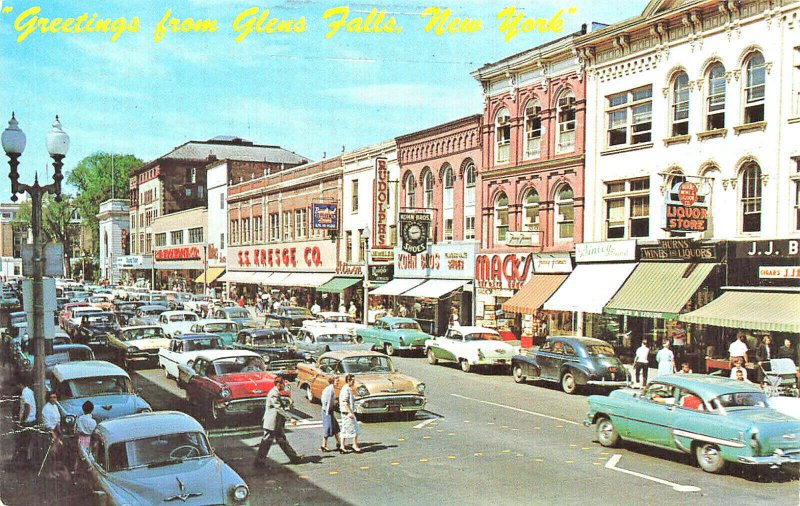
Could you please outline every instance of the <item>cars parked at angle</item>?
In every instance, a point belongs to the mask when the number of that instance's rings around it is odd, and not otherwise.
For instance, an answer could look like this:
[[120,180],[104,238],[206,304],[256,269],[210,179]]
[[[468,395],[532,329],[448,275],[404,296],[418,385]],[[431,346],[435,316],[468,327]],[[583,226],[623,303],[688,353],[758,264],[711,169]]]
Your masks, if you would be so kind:
[[518,383],[523,383],[528,379],[560,383],[562,390],[568,394],[574,393],[581,387],[587,385],[614,388],[625,387],[631,383],[628,371],[616,355],[612,346],[603,340],[585,337],[561,336],[549,336],[539,349],[523,350],[512,358],[512,372],[514,380]]
[[187,504],[192,505],[208,504],[237,506],[246,504],[250,493],[245,481],[215,453],[202,426],[190,416],[176,411],[161,411],[117,418],[100,422],[92,436],[90,448],[81,450],[89,485],[102,504],[121,505]]
[[267,316],[270,318],[279,321],[281,327],[288,329],[293,332],[302,327],[305,321],[314,321],[315,317],[307,308],[290,306],[280,306],[277,310]]
[[113,297],[109,294],[94,294],[87,298],[87,301],[90,305],[101,308],[105,311],[112,311],[114,307],[113,302]]
[[123,327],[108,336],[108,346],[115,361],[127,369],[137,364],[157,363],[159,350],[169,346],[170,340],[160,325],[141,325]]
[[136,300],[142,301],[149,305],[160,305],[169,308],[169,303],[166,295],[158,293],[137,293],[135,296]]
[[190,329],[190,333],[205,333],[214,334],[222,338],[226,345],[229,346],[235,342],[239,329],[238,325],[233,320],[219,319],[201,319],[194,322]]
[[317,326],[305,326],[299,329],[295,337],[295,342],[298,349],[304,351],[309,352],[314,359],[318,357],[322,354],[330,351],[349,350],[368,350],[372,348],[372,344],[359,343],[355,341],[355,336],[346,330],[328,324]]
[[143,412],[151,411],[151,406],[134,391],[128,374],[118,366],[105,361],[93,360],[87,361],[60,363],[51,368],[48,375],[51,389],[57,392],[59,396],[58,404],[62,415],[62,429],[69,433],[74,432],[74,423],[78,415],[83,414],[82,406],[88,399],[96,406],[92,416],[98,421]]
[[357,329],[365,329],[367,326],[359,322],[348,313],[336,312],[320,312],[316,314],[316,319],[303,321],[302,328],[313,327],[317,327],[321,326],[343,331],[355,335]]
[[97,313],[101,313],[104,311],[97,307],[86,305],[75,307],[69,308],[66,318],[62,318],[61,326],[64,331],[73,338],[75,337],[77,330],[81,323],[84,315]]
[[292,379],[297,375],[297,365],[302,362],[313,360],[310,352],[298,349],[292,336],[287,329],[245,329],[239,332],[236,342],[231,345],[232,348],[252,351],[258,353],[265,361],[269,371]]
[[192,294],[191,298],[183,302],[184,309],[192,311],[200,315],[204,315],[207,313],[209,304],[211,300],[210,296],[202,294]]
[[430,364],[435,365],[440,361],[456,362],[464,372],[469,372],[477,366],[481,367],[496,366],[510,366],[512,358],[516,352],[516,347],[504,341],[496,330],[483,327],[467,326],[450,327],[444,336],[425,341],[425,353]]
[[244,328],[256,328],[260,326],[259,322],[254,318],[250,311],[244,308],[235,306],[214,309],[212,317],[216,319],[230,320],[236,322],[240,331]]
[[[14,340],[13,344],[12,367],[12,374],[17,377],[32,373],[34,365],[34,357],[33,342],[26,332],[18,340]],[[71,344],[71,339],[64,332],[56,332],[51,343],[53,347]]]
[[198,354],[206,350],[221,349],[225,348],[224,343],[220,337],[212,334],[184,334],[172,338],[167,348],[160,349],[158,353],[159,367],[164,369],[166,377],[177,380],[179,386],[183,386],[178,377],[179,365],[191,365]]
[[355,378],[354,396],[356,413],[365,414],[378,414],[382,413],[397,414],[403,413],[409,418],[413,418],[414,414],[426,406],[425,384],[415,378],[399,373],[395,368],[391,358],[384,354],[372,351],[334,351],[323,354],[315,363],[302,363],[298,365],[298,386],[305,391],[307,399],[313,402],[321,397],[322,391],[327,385],[330,376],[336,377],[334,388],[338,398],[346,374],[353,374]]
[[170,310],[160,314],[158,318],[158,323],[164,330],[168,336],[172,336],[190,332],[192,327],[199,319],[197,315],[191,311],[177,310],[174,311]]
[[694,455],[699,466],[706,472],[720,473],[728,462],[770,466],[800,465],[800,420],[790,417],[771,408],[766,394],[755,385],[716,376],[693,374],[677,374],[658,377],[650,382],[644,391],[629,389],[615,390],[607,396],[592,395],[588,398],[589,410],[584,425],[596,425],[597,440],[602,446],[614,447],[623,439]]
[[424,350],[426,342],[434,337],[422,331],[418,322],[410,318],[394,317],[382,317],[377,320],[374,326],[356,330],[357,341],[372,345],[373,349],[381,350],[388,355],[394,355],[397,350],[405,350],[420,351]]
[[103,347],[107,345],[108,339],[108,335],[117,331],[119,327],[117,316],[111,312],[101,312],[87,313],[83,312],[78,326],[73,330],[73,341],[80,344],[85,344],[91,347]]
[[159,317],[163,312],[168,311],[168,307],[165,305],[155,305],[145,304],[136,309],[135,316],[128,321],[128,325],[153,325],[158,324]]
[[257,353],[245,350],[206,350],[196,356],[192,365],[179,365],[179,377],[185,389],[188,403],[199,410],[203,417],[210,420],[218,420],[227,416],[254,414],[263,414],[266,396],[273,387],[276,375],[268,370],[263,358]]

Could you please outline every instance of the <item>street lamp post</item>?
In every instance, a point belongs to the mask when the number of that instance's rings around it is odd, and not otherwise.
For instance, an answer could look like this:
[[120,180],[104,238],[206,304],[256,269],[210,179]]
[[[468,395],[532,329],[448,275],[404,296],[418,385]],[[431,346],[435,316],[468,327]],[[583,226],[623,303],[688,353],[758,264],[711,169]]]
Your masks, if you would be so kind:
[[364,250],[364,270],[363,297],[363,321],[364,325],[368,325],[368,313],[369,309],[368,302],[369,280],[369,243],[371,231],[367,224],[364,229],[361,230]]
[[69,148],[69,137],[62,129],[57,115],[53,127],[46,137],[47,149],[53,161],[54,172],[52,184],[39,185],[37,173],[33,185],[18,183],[19,175],[18,171],[19,159],[26,147],[26,138],[13,113],[7,128],[2,134],[1,138],[3,149],[9,158],[12,201],[18,201],[17,194],[26,192],[31,196],[32,214],[31,222],[33,238],[33,279],[32,284],[33,316],[32,335],[34,347],[34,355],[33,388],[35,396],[37,412],[37,421],[41,422],[41,411],[45,401],[45,362],[44,309],[43,276],[44,272],[44,258],[42,239],[42,199],[45,194],[52,193],[58,203],[61,199],[61,189],[63,160]]

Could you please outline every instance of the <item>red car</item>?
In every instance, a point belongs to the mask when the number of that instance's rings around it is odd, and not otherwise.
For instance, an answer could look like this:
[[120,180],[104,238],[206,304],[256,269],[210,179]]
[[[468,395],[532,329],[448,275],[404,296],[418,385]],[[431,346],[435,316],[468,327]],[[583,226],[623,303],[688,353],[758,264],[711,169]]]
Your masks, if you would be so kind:
[[59,325],[64,329],[66,320],[72,317],[72,309],[76,307],[86,307],[91,304],[84,302],[75,302],[73,303],[68,303],[63,306],[62,310],[59,315]]
[[187,378],[185,390],[189,404],[199,409],[201,414],[210,420],[217,420],[230,415],[261,414],[265,407],[265,400],[268,393],[273,387],[276,375],[267,371],[267,367],[263,359],[258,353],[244,350],[209,350],[197,356],[191,365],[179,365],[181,377]]

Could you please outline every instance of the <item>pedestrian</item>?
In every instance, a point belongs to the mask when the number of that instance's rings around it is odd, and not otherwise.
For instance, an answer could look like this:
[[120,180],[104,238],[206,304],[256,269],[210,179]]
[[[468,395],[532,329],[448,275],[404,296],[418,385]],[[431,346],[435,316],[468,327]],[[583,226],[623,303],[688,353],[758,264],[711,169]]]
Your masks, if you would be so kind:
[[770,335],[765,335],[762,340],[762,344],[758,348],[756,351],[756,360],[759,362],[765,362],[771,360],[773,357],[772,348],[771,350],[772,341]]
[[688,362],[683,362],[681,368],[677,373],[678,374],[690,374],[694,371],[691,370]]
[[792,348],[792,344],[791,340],[787,338],[784,342],[784,346],[780,347],[778,351],[777,358],[786,358],[790,359],[795,360],[795,352]]
[[676,372],[673,352],[670,349],[670,344],[668,339],[663,340],[663,347],[656,355],[656,361],[658,364],[658,376],[673,374]]
[[237,305],[242,308],[244,308],[246,304],[245,303],[245,299],[243,295],[240,295],[240,296],[237,301]]
[[18,462],[23,461],[29,464],[30,460],[29,450],[32,437],[32,429],[36,423],[36,404],[33,390],[28,386],[25,378],[21,377],[17,382],[20,392],[20,400],[18,420],[18,430],[14,455],[13,460]]
[[348,312],[344,302],[341,302],[338,308],[338,312],[342,313],[346,313]]
[[310,311],[314,316],[318,315],[318,314],[321,310],[321,308],[319,304],[315,301],[313,305],[311,306]]
[[735,377],[731,378],[733,379],[747,383],[751,383],[747,378],[745,372],[743,368],[740,368],[734,372],[735,376]]
[[351,317],[355,318],[357,314],[357,308],[354,301],[351,301],[348,311]]
[[273,443],[277,443],[281,449],[289,457],[291,465],[301,463],[302,459],[289,444],[285,434],[285,423],[288,418],[293,426],[297,421],[288,412],[292,404],[291,397],[283,392],[285,385],[285,378],[277,375],[273,387],[267,395],[263,424],[264,433],[253,466],[260,468],[267,467],[266,458]]
[[42,422],[45,429],[49,431],[50,439],[50,446],[48,452],[45,457],[50,462],[48,475],[51,479],[59,477],[59,471],[67,472],[62,463],[60,466],[59,463],[63,442],[61,436],[61,415],[57,403],[57,394],[52,391],[48,393],[48,401],[42,409]]
[[334,390],[335,376],[329,376],[328,380],[328,384],[323,391],[321,395],[321,405],[323,428],[322,446],[320,447],[320,451],[325,452],[331,451],[327,447],[327,441],[329,437],[334,437],[337,444],[337,448],[340,452],[344,452],[342,446],[339,435],[339,425],[334,414],[336,401],[335,388]]
[[278,312],[281,306],[281,302],[276,298],[276,299],[273,304],[272,309],[273,307],[273,312],[276,313]]
[[355,377],[351,374],[345,375],[345,384],[341,389],[339,399],[340,412],[342,418],[340,436],[341,439],[340,448],[341,453],[349,453],[346,447],[346,439],[353,438],[352,451],[356,453],[363,453],[358,443],[358,438],[360,430],[355,413],[355,400],[352,389],[355,383]]
[[[647,384],[649,368],[649,357],[650,351],[647,339],[643,339],[640,346],[635,352],[634,373],[634,383],[638,383],[645,387]],[[639,381],[641,375],[641,384]]]
[[398,316],[403,318],[407,317],[408,313],[408,309],[405,305],[401,304],[398,309]]
[[738,379],[736,374],[742,374],[745,380],[748,377],[747,370],[742,366],[742,358],[738,357],[733,360],[733,365],[731,369],[730,375],[730,379]]
[[736,357],[741,357],[744,363],[748,362],[747,356],[748,348],[745,342],[745,335],[742,333],[738,335],[736,340],[729,346],[729,350],[730,360],[733,362]]
[[95,429],[97,424],[92,415],[94,408],[93,402],[87,400],[82,406],[83,414],[76,419],[75,426],[75,430],[77,437],[77,454],[73,470],[73,474],[77,473],[79,464],[82,459],[81,449],[89,450],[91,440],[91,436]]
[[459,316],[458,309],[454,307],[453,309],[452,307],[452,313],[450,317],[450,326],[453,327],[459,327]]

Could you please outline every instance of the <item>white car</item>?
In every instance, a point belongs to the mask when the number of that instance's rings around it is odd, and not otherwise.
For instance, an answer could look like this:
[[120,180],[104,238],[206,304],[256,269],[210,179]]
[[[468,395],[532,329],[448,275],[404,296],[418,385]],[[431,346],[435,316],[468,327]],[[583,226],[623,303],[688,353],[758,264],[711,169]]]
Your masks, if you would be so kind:
[[178,335],[189,333],[193,325],[198,321],[199,317],[193,311],[180,310],[175,311],[166,311],[160,314],[156,323],[161,326],[169,337],[174,337]]
[[425,350],[429,363],[434,365],[441,361],[457,362],[464,372],[470,372],[474,366],[510,366],[512,357],[518,352],[517,347],[503,341],[500,335],[496,330],[482,327],[466,326],[458,326],[449,328],[445,336],[427,340],[425,344]]
[[224,349],[225,347],[223,340],[218,336],[211,334],[183,334],[185,335],[176,336],[171,339],[169,346],[159,350],[158,355],[159,366],[164,370],[167,378],[178,379],[179,369],[179,365],[187,365],[191,366],[197,356],[207,350]]
[[348,313],[336,312],[319,312],[316,316],[316,320],[303,321],[303,327],[307,328],[314,327],[325,327],[334,330],[344,331],[355,336],[356,330],[367,328],[364,324],[360,323]]

